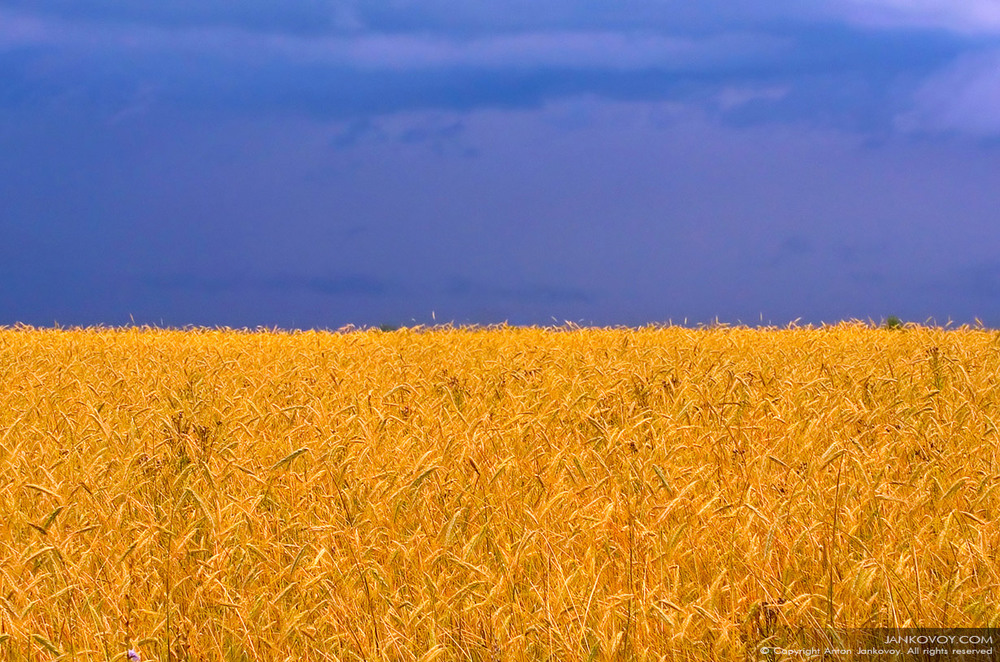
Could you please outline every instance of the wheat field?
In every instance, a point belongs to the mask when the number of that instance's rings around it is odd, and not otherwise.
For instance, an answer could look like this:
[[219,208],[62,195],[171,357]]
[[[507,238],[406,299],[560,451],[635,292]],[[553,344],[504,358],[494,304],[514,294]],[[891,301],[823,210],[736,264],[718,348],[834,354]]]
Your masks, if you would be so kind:
[[147,660],[581,660],[743,660],[782,628],[999,626],[1000,334],[983,329],[885,328],[848,323],[816,328],[450,328],[319,332],[0,328],[0,655],[0,660],[124,660],[130,648]]

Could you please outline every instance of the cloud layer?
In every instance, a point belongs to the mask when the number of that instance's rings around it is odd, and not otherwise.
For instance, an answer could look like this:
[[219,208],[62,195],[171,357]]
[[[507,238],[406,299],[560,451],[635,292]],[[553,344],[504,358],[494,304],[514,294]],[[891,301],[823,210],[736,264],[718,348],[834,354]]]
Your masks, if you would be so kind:
[[[513,13],[519,20],[503,19],[512,7],[496,2],[477,2],[450,14],[444,4],[397,3],[391,11],[382,3],[293,2],[279,10],[275,4],[169,3],[169,9],[131,3],[50,3],[31,11],[24,2],[0,1],[0,71],[7,82],[0,104],[93,104],[107,117],[120,119],[137,110],[159,106],[217,109],[255,114],[290,111],[314,117],[364,117],[421,108],[535,107],[553,100],[589,94],[616,100],[643,99],[702,104],[738,121],[756,121],[755,109],[769,106],[768,118],[847,125],[864,130],[892,130],[893,118],[917,109],[914,95],[924,81],[971,49],[954,36],[906,32],[871,32],[850,27],[855,2],[831,4],[718,6],[717,16],[704,7],[672,2],[634,7],[634,14],[608,3],[592,2],[573,12],[568,4]],[[298,29],[307,22],[316,29]]]
[[829,3],[833,11],[843,14],[847,19],[862,25],[883,28],[919,28],[944,30],[977,35],[1000,35],[1000,4],[991,0],[842,0]]

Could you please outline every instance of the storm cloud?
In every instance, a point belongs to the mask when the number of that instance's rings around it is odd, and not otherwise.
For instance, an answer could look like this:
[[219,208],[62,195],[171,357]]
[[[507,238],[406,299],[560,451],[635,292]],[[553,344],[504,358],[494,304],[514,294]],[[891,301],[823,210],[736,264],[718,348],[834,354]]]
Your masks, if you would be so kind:
[[553,319],[609,324],[675,320],[818,321],[886,316],[1000,320],[993,307],[992,267],[1000,239],[995,223],[999,84],[1000,18],[992,2],[861,0],[738,3],[622,0],[534,3],[526,0],[426,1],[169,2],[0,0],[0,259],[0,323],[129,323],[321,326],[442,321],[549,323]]

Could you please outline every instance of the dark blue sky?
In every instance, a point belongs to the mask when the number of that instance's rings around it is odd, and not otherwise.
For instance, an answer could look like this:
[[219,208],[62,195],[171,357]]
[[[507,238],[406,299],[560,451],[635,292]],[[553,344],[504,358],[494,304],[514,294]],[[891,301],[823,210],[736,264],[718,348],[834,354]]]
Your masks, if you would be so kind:
[[170,0],[0,0],[0,324],[122,324],[329,327],[388,323],[639,324],[658,322],[816,323],[887,317],[1000,325],[1000,5],[994,0],[548,0],[242,0]]

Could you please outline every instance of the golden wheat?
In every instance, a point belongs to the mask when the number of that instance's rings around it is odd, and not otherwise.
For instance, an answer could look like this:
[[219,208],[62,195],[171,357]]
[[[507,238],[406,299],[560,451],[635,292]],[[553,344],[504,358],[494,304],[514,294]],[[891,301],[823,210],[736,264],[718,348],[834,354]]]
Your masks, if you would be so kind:
[[999,626],[1000,620],[998,422],[1000,418],[1000,335],[982,329],[876,329],[858,323],[819,328],[471,329],[281,333],[220,330],[0,329],[0,521],[0,660],[123,660],[131,647],[148,660],[741,660],[780,627]]

